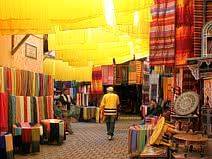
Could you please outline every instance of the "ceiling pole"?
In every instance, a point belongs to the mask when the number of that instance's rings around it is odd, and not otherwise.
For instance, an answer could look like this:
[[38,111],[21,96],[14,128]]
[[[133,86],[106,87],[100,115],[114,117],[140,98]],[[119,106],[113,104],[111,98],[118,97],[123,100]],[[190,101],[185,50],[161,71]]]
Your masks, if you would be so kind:
[[12,48],[11,49],[11,53],[13,56],[16,52],[27,39],[29,38],[30,34],[28,34],[24,36],[22,40],[18,43],[16,47],[14,47],[14,35],[12,35],[12,40],[11,38],[12,41],[11,46]]

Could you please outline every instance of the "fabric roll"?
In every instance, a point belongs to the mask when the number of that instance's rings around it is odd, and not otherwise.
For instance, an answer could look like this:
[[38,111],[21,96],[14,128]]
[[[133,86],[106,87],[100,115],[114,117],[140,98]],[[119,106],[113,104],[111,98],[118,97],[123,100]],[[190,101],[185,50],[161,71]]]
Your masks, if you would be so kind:
[[30,146],[32,139],[32,131],[31,127],[27,128],[22,128],[22,149],[23,153],[29,153],[30,151]]
[[0,125],[0,132],[7,132],[8,130],[8,97],[6,93],[0,93],[0,118],[1,116]]

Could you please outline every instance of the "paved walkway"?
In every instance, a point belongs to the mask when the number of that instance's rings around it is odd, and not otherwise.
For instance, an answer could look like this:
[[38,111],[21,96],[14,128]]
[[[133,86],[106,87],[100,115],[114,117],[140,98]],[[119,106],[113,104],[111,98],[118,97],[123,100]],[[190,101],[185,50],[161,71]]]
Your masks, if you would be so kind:
[[91,123],[87,122],[82,122],[72,123],[72,126],[74,133],[73,135],[67,135],[67,138],[62,145],[58,146],[59,145],[41,145],[41,151],[40,153],[25,155],[15,155],[15,159],[129,159],[128,148],[128,127],[134,124],[139,124],[140,120],[132,120],[134,121],[126,120],[120,120],[116,123],[115,134],[114,139],[110,141],[107,140],[106,129],[106,125],[104,124]]

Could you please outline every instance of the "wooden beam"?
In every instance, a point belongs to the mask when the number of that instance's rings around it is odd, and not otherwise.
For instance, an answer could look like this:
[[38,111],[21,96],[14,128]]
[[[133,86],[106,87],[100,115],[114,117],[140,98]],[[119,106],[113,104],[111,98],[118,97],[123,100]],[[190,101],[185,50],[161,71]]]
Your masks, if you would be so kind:
[[13,56],[16,52],[27,39],[29,38],[30,34],[28,34],[24,36],[22,40],[18,43],[16,47],[14,47],[14,35],[12,35],[12,49],[11,53]]

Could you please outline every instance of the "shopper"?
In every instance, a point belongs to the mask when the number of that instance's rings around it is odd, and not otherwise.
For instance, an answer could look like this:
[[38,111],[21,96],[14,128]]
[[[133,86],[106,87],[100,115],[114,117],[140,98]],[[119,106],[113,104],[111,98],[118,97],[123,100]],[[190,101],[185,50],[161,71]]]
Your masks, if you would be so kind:
[[147,116],[160,116],[162,114],[162,110],[161,106],[158,105],[155,99],[151,99],[150,104],[150,108],[147,112]]
[[73,100],[69,94],[68,96],[68,89],[63,89],[62,93],[60,97],[60,102],[61,100],[62,105],[61,109],[65,120],[66,122],[67,131],[71,134],[73,134],[73,132],[71,128],[71,116],[69,115],[70,107],[74,104]]
[[104,109],[104,113],[105,119],[107,130],[108,140],[112,140],[113,135],[114,137],[115,120],[116,120],[118,107],[120,103],[119,100],[119,96],[113,92],[113,87],[108,87],[107,90],[107,94],[104,95],[101,102],[100,108],[101,110]]

